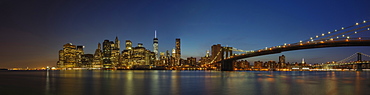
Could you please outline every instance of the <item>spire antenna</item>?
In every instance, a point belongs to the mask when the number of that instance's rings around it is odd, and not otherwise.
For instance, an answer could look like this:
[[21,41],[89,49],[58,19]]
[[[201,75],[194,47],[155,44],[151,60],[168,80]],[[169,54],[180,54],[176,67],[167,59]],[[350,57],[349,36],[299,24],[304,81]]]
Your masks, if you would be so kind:
[[155,29],[155,38],[157,38],[157,33]]

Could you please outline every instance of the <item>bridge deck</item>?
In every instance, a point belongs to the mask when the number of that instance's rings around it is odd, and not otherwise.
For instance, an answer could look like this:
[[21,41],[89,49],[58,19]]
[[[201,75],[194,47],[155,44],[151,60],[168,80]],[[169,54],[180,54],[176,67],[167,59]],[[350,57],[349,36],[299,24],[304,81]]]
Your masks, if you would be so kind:
[[[285,45],[273,47],[265,49],[261,49],[256,51],[254,51],[239,55],[235,55],[225,59],[223,60],[235,60],[252,57],[265,55],[270,54],[280,53],[285,51],[289,51],[306,49],[321,48],[334,47],[353,46],[370,46],[370,40],[358,39],[346,39],[344,40],[337,40],[339,41],[332,40],[326,41],[314,42],[298,43]],[[220,62],[222,61],[217,61]]]

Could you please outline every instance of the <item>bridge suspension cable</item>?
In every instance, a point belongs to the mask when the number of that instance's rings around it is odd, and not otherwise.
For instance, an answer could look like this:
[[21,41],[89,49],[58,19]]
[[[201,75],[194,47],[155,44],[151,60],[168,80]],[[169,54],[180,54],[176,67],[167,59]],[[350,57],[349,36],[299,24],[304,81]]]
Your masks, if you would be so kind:
[[[368,23],[370,21],[365,21],[364,19],[363,23],[357,23],[353,25],[346,27],[342,27],[341,29],[337,30],[335,30],[332,32],[329,31],[328,33],[322,33],[321,36],[317,35],[314,37],[310,37],[310,39],[306,40],[304,40],[303,42],[311,41],[313,42],[314,41],[320,41],[331,40],[335,38],[335,39],[339,39],[340,37],[338,36],[341,36],[341,38],[349,38],[349,35],[360,33],[355,30],[360,30],[362,31],[359,32],[369,31],[370,29],[370,25],[368,25],[357,28],[350,30],[340,33],[336,34],[335,33],[339,32],[340,31],[344,30],[357,26]],[[355,32],[347,35],[343,35],[351,32]],[[361,30],[361,29],[367,29],[365,30]],[[335,34],[335,35],[331,35],[329,34]],[[300,43],[302,42],[302,41],[301,40]],[[316,39],[318,40],[315,40]]]
[[370,55],[369,55],[362,53],[360,54],[363,55],[367,57],[370,57]]
[[[339,37],[341,34],[343,38],[344,37],[347,37],[344,35],[344,36],[342,35],[350,32],[356,31],[355,32],[357,31],[356,30],[362,29],[370,27],[370,25],[365,26],[361,27],[355,29],[346,31],[341,33],[338,33],[338,34],[323,38],[319,39],[319,41],[321,41],[329,39],[335,37],[339,38]],[[357,34],[358,33],[355,33],[353,34]],[[365,31],[367,31],[366,29]],[[347,36],[349,36],[348,34]],[[362,32],[363,32],[363,31],[362,30]]]
[[352,35],[363,32],[368,31],[370,31],[370,28],[365,29],[367,30],[363,30],[356,32],[358,31],[356,31],[352,33],[347,35],[348,36]]
[[360,52],[358,52],[342,60],[335,62],[338,63],[344,63],[350,61],[348,60],[356,59],[356,55],[359,53],[362,55],[367,56],[365,57],[370,57],[370,55],[365,54]]
[[220,49],[220,50],[210,63],[213,63],[217,57],[222,51],[222,49]]
[[357,53],[354,54],[346,58],[336,62],[337,63],[343,63],[348,61],[349,60],[354,59],[357,54]]

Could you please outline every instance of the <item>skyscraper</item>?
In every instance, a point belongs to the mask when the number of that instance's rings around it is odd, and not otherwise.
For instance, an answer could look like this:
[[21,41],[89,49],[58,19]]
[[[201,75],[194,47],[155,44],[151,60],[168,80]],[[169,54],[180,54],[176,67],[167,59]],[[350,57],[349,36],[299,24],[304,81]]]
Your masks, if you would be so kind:
[[175,56],[176,61],[175,64],[177,65],[181,65],[180,61],[181,57],[181,50],[180,46],[181,48],[180,44],[181,46],[180,39],[181,38],[176,38],[176,43]]
[[121,66],[127,66],[128,67],[133,65],[132,56],[133,49],[132,44],[133,43],[129,40],[126,40],[125,44],[126,46],[125,50],[122,51],[122,56],[121,54],[122,57]]
[[283,55],[281,56],[279,56],[279,63],[280,67],[286,67],[285,64],[285,56]]
[[115,67],[118,63],[120,56],[119,58],[120,52],[120,40],[119,42],[118,37],[116,37],[115,42],[107,40],[104,40],[103,45],[103,68],[115,68]]
[[158,53],[158,42],[157,33],[155,29],[155,36],[153,40],[153,49],[154,47],[153,51],[155,55],[155,60],[159,60]]
[[92,65],[93,68],[101,68],[102,66],[102,54],[101,45],[102,44],[98,43],[98,47],[95,52],[94,55],[94,57]]
[[216,44],[218,45],[213,45],[211,48],[211,61],[218,61],[222,60],[223,52],[221,52],[222,47],[221,44]]
[[112,68],[112,64],[113,65],[111,61],[111,52],[112,54],[111,50],[112,46],[111,48],[112,45],[110,45],[114,43],[112,42],[111,42],[108,40],[104,40],[103,45],[103,67],[106,68]]
[[82,56],[84,55],[84,51],[83,50],[84,46],[77,46],[77,48],[75,52],[76,52],[76,60],[77,64],[74,66],[77,67],[81,67],[82,63]]
[[82,63],[82,55],[84,54],[83,47],[84,46],[80,46],[72,45],[72,43],[68,43],[64,45],[63,44],[63,49],[59,51],[59,60],[57,64],[57,67],[62,68],[72,68],[79,67]]
[[112,56],[111,54],[112,58],[111,59],[113,66],[117,66],[119,64],[120,56],[120,41],[119,41],[117,36],[116,36],[114,44],[110,44],[113,45],[114,45],[112,51]]

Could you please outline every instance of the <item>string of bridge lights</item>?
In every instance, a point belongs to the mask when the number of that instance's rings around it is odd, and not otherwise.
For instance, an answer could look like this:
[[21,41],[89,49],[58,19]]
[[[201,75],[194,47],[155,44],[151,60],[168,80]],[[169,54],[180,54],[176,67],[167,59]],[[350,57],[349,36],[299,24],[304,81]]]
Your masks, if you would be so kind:
[[[310,37],[309,40],[305,40],[305,41],[300,40],[299,43],[305,42],[308,41],[306,42],[323,41],[332,40],[336,39],[343,38],[349,39],[350,37],[350,35],[356,34],[361,32],[368,31],[370,30],[370,28],[367,28],[367,30],[357,31],[355,30],[359,30],[370,26],[370,25],[365,26],[361,27],[351,30],[349,30],[345,32],[334,35],[327,37],[323,37],[328,35],[331,34],[336,33],[336,32],[350,28],[356,26],[367,23],[368,21],[365,20],[361,23],[355,23],[354,25],[346,27],[341,27],[341,29],[336,29],[332,32],[330,31],[326,33],[322,33],[321,36],[317,35],[314,37]],[[354,31],[353,33],[347,35],[343,35],[349,32],[351,32]],[[314,39],[318,39],[320,40],[316,40]],[[341,37],[338,36],[341,35]],[[286,45],[286,43],[283,44]],[[360,37],[359,39],[361,39]],[[336,38],[333,38],[334,37]],[[319,38],[322,38],[320,39]]]

